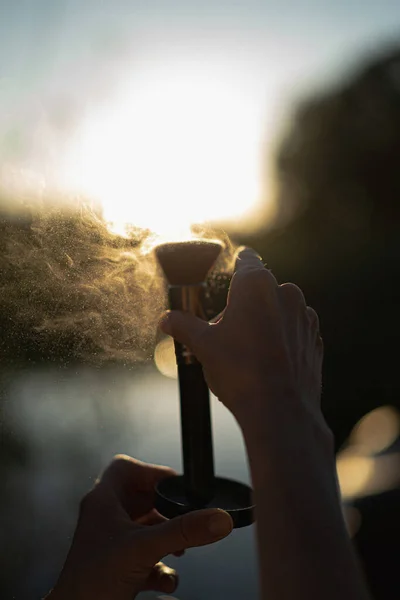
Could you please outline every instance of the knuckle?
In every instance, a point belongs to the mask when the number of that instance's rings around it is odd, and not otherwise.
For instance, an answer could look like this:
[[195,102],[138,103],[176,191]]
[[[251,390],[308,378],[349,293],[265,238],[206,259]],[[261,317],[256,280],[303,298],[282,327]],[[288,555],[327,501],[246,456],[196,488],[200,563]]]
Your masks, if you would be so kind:
[[113,458],[111,462],[110,467],[114,470],[118,471],[125,468],[128,461],[128,457],[126,455],[120,454],[116,454]]
[[124,454],[116,454],[102,475],[101,482],[106,483],[112,487],[123,485],[126,481],[135,476],[138,469],[140,469],[143,463]]
[[122,463],[124,462],[120,455],[115,455],[111,461],[103,472],[100,479],[102,483],[118,477],[122,470]]

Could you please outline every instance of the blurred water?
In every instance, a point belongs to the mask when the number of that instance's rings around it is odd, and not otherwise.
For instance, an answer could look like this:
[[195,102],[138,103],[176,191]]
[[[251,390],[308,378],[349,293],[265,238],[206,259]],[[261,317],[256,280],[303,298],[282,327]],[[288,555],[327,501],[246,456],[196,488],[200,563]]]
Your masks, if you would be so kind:
[[[41,597],[50,589],[63,563],[75,524],[79,499],[91,486],[95,478],[116,453],[126,453],[145,461],[169,465],[181,472],[179,408],[177,382],[162,376],[151,366],[134,373],[118,368],[108,368],[100,371],[83,368],[77,370],[37,369],[14,374],[3,387],[2,420],[4,436],[22,449],[10,453],[9,445],[1,447],[3,488],[0,520],[1,526],[2,598],[22,600]],[[224,597],[232,599],[257,598],[257,575],[254,530],[252,526],[234,532],[228,539],[211,546],[191,550],[182,558],[168,557],[166,562],[179,570],[181,583],[175,596],[181,600],[215,600]],[[250,481],[241,433],[232,416],[214,397],[212,403],[216,473],[246,482]],[[143,594],[143,598],[156,598],[157,594]]]

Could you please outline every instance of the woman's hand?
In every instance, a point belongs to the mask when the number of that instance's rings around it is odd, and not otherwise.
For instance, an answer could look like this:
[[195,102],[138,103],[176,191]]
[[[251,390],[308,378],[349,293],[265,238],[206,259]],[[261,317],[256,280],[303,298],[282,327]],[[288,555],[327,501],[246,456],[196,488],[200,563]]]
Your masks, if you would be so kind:
[[131,600],[141,591],[152,590],[168,593],[174,592],[178,582],[177,573],[159,561],[169,554],[181,555],[187,548],[209,544],[225,537],[231,532],[233,526],[231,517],[222,510],[214,509],[201,510],[170,520],[161,516],[154,508],[154,487],[161,480],[176,473],[168,467],[147,464],[126,456],[121,455],[116,457],[92,490],[82,499],[79,518],[72,545],[58,583],[48,597],[51,600]]
[[306,305],[301,289],[292,284],[278,285],[276,279],[253,250],[243,249],[238,254],[226,308],[216,323],[207,323],[188,313],[172,311],[162,318],[161,329],[189,348],[202,364],[207,381],[211,389],[235,416],[244,434],[253,483],[262,595],[264,599],[339,600],[346,598],[364,600],[368,598],[344,524],[337,487],[332,435],[323,418],[320,405],[323,348],[316,312]]
[[317,315],[313,309],[306,306],[304,296],[298,287],[290,283],[279,285],[271,272],[265,268],[259,256],[252,249],[242,248],[237,255],[235,272],[231,284],[226,308],[215,323],[208,323],[188,313],[173,311],[166,313],[160,323],[160,328],[188,347],[196,356],[203,366],[206,379],[212,391],[233,413],[241,426],[248,425],[250,420],[256,426],[270,415],[275,419],[277,410],[283,406],[287,416],[303,408],[309,417],[311,412],[324,428],[320,414],[321,375],[323,351]]

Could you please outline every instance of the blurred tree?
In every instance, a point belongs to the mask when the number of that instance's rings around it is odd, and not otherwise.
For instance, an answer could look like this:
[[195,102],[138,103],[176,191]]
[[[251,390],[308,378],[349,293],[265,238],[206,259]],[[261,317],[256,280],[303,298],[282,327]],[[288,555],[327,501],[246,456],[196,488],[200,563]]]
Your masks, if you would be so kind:
[[[301,103],[280,143],[276,163],[279,214],[276,229],[248,237],[245,242],[255,246],[267,260],[280,282],[292,280],[302,288],[308,301],[319,313],[325,350],[322,404],[326,418],[335,435],[337,448],[341,446],[360,417],[380,405],[400,406],[400,385],[398,370],[400,323],[400,47],[375,58],[351,74],[338,87]],[[400,586],[395,563],[399,555],[400,521],[398,514],[400,490],[395,489],[358,502],[362,517],[361,528],[355,539],[375,600],[395,600],[400,597]]]
[[248,237],[246,241],[260,249],[280,281],[293,280],[303,288],[308,302],[318,310],[326,349],[323,404],[327,418],[336,435],[338,446],[344,441],[356,421],[369,410],[384,404],[399,405],[400,399],[397,371],[398,341],[400,334],[400,320],[398,314],[400,295],[399,229],[400,225],[400,48],[379,57],[349,76],[341,86],[301,103],[278,149],[276,167],[278,186],[278,217],[276,230]]
[[371,228],[384,234],[395,225],[400,213],[399,203],[394,200],[400,193],[400,172],[398,168],[400,157],[400,49],[380,58],[349,79],[342,88],[303,103],[298,109],[291,129],[283,141],[277,157],[277,170],[280,187],[280,205],[283,212],[300,207],[323,228],[349,230],[354,238],[360,230],[364,236]]

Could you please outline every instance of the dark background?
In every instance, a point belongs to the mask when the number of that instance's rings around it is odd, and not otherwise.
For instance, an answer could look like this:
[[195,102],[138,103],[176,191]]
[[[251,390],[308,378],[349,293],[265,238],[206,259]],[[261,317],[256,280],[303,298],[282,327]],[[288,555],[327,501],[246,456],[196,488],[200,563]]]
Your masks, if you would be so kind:
[[[361,417],[379,406],[392,406],[400,410],[398,371],[400,280],[399,276],[400,118],[400,49],[395,48],[372,54],[330,90],[301,102],[275,154],[279,215],[274,224],[255,233],[231,231],[232,241],[257,248],[280,282],[293,281],[302,288],[307,300],[318,312],[325,346],[323,410],[339,449]],[[117,256],[123,250],[136,248],[145,234],[136,230],[129,241],[108,235],[102,222],[84,219],[71,209],[43,213],[28,210],[16,216],[3,211],[0,223],[0,264],[1,286],[0,312],[1,400],[1,437],[0,468],[2,484],[1,598],[32,598],[25,592],[15,595],[19,580],[30,576],[32,557],[37,550],[31,543],[31,530],[11,507],[13,473],[23,473],[32,460],[29,444],[15,425],[7,421],[7,407],[14,383],[28,371],[45,369],[49,364],[62,380],[84,365],[99,378],[111,367],[134,376],[137,362],[151,361],[156,319],[162,307],[162,299],[143,308],[136,297],[154,298],[161,290],[158,283],[145,290],[135,282],[135,272],[130,272],[130,289],[101,285],[105,278],[126,276],[130,267]],[[361,499],[355,503],[363,515],[363,525],[355,538],[375,599],[400,598],[400,588],[397,571],[400,552],[399,488]],[[139,336],[136,323],[128,323],[124,306],[127,300],[132,311],[139,311],[147,333]],[[44,574],[38,589],[50,589],[58,562]],[[82,287],[84,281],[95,282],[96,292]],[[40,520],[33,516],[30,527],[40,531]],[[29,498],[18,498],[18,510],[29,504]],[[77,457],[85,454],[85,445],[76,446]],[[72,528],[74,517],[67,509],[65,517]],[[93,260],[94,249],[102,251],[98,262]],[[73,269],[65,259],[66,251],[73,259]],[[51,549],[52,539],[40,540]],[[388,451],[400,451],[397,442]],[[52,534],[56,540],[57,523]]]

